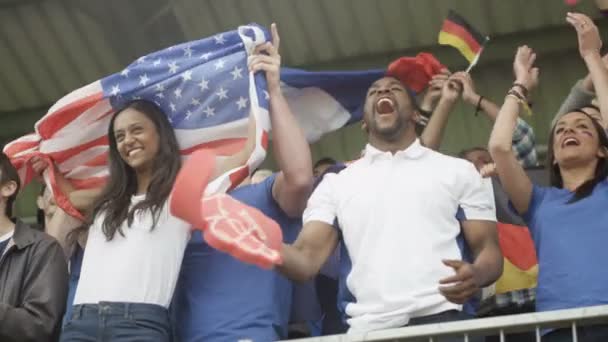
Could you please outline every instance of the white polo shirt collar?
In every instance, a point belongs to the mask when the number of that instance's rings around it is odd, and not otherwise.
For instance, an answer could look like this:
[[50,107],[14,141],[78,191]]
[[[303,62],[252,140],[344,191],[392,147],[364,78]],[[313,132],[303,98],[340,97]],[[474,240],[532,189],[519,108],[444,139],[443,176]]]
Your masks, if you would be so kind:
[[364,158],[372,162],[382,156],[391,158],[394,157],[406,159],[420,159],[428,149],[422,146],[419,139],[416,139],[413,143],[404,150],[398,151],[394,155],[390,152],[386,151],[382,151],[378,149],[370,144],[367,143],[365,151]]

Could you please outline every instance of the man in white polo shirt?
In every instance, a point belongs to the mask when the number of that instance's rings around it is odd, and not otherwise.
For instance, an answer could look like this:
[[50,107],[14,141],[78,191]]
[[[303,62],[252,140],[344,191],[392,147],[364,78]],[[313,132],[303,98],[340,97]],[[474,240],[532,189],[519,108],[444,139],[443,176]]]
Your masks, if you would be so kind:
[[[384,77],[373,84],[368,91],[364,111],[364,127],[368,134],[368,143],[364,156],[339,174],[327,175],[311,197],[303,217],[304,227],[294,244],[285,246],[282,252],[283,264],[278,269],[292,279],[303,280],[315,275],[341,239],[341,282],[339,305],[344,311],[350,332],[359,332],[435,322],[465,319],[461,306],[481,288],[494,282],[502,272],[502,257],[498,244],[493,196],[472,164],[464,160],[447,156],[421,146],[415,132],[416,113],[412,98],[402,83],[393,77]],[[461,232],[473,253],[474,264],[464,263],[457,241]]]

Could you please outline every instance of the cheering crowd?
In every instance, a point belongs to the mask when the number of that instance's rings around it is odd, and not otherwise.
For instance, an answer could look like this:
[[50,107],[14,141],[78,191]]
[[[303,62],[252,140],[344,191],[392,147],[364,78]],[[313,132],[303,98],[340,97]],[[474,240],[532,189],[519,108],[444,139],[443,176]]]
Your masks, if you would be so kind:
[[[41,156],[30,159],[32,169],[40,176],[53,172],[57,185],[80,214],[79,218],[65,211],[50,188],[44,188],[38,199],[44,233],[12,218],[12,206],[20,187],[20,175],[4,153],[0,157],[0,341],[273,341],[294,337],[354,333],[432,323],[474,319],[481,290],[494,284],[503,272],[503,256],[498,242],[495,201],[490,178],[498,179],[509,198],[513,211],[524,219],[534,242],[539,264],[536,312],[608,304],[608,278],[599,263],[608,258],[604,205],[608,205],[608,60],[600,55],[602,41],[593,20],[582,14],[569,13],[566,19],[577,33],[579,52],[590,73],[574,86],[551,126],[546,164],[550,174],[550,187],[533,184],[524,169],[539,166],[533,130],[519,115],[529,110],[529,97],[538,83],[539,70],[534,64],[536,55],[529,46],[518,47],[513,60],[514,81],[499,105],[478,93],[469,73],[444,69],[435,75],[418,99],[399,76],[390,73],[374,82],[365,95],[362,127],[368,138],[360,159],[344,163],[325,157],[313,166],[309,146],[281,91],[279,41],[276,25],[272,24],[272,41],[258,46],[249,61],[249,71],[266,74],[273,151],[278,171],[257,170],[230,193],[233,198],[258,210],[280,226],[284,244],[279,251],[281,261],[270,270],[246,263],[209,245],[199,230],[171,213],[168,203],[182,163],[176,135],[169,119],[158,106],[147,100],[134,100],[113,114],[106,134],[109,144],[109,176],[103,188],[78,189],[65,179],[53,161]],[[437,153],[449,116],[460,99],[488,117],[494,123],[488,147],[471,147],[455,157]],[[246,162],[254,149],[255,123],[250,119],[249,134],[242,150],[229,157],[217,157],[211,179]],[[579,327],[579,341],[608,341],[608,324]],[[544,330],[543,341],[571,341],[571,329]],[[423,115],[429,120],[419,133]]]

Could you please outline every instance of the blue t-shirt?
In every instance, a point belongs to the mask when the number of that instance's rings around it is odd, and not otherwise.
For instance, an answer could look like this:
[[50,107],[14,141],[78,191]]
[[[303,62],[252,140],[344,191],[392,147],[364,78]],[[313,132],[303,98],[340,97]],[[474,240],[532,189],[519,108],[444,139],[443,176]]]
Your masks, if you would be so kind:
[[[249,339],[255,342],[267,342],[285,338],[290,314],[293,287],[292,282],[274,270],[264,270],[256,266],[244,263],[207,245],[202,239],[200,232],[196,231],[186,249],[179,280],[174,298],[173,306],[178,337],[183,341],[235,342],[241,339]],[[248,205],[255,207],[277,222],[282,228],[284,241],[293,242],[301,229],[301,219],[290,219],[281,209],[272,196],[272,189],[276,174],[261,183],[240,187],[230,193],[233,197]]]
[[64,324],[71,319],[71,315],[73,304],[74,298],[80,275],[84,250],[78,245],[76,245],[75,249],[70,259],[69,270],[70,270],[67,301],[66,310],[63,321]]
[[567,204],[574,194],[568,190],[564,189],[534,186],[528,211],[523,217],[527,224],[535,245],[539,266],[538,285],[536,295],[536,311],[545,311],[608,304],[608,274],[603,267],[603,262],[608,259],[608,209],[608,182],[604,180],[597,185],[591,195],[574,203]]

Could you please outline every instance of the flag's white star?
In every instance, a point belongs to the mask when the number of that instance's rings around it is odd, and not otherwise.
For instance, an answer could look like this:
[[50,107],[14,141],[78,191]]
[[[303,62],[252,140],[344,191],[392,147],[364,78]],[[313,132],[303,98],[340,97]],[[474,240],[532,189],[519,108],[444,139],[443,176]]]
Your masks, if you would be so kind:
[[247,106],[248,99],[244,98],[245,97],[240,97],[238,101],[234,102],[237,104],[239,110],[246,108]]
[[169,106],[170,106],[172,112],[175,112],[176,111],[176,107],[174,103],[170,102]]
[[227,90],[222,87],[220,87],[220,90],[215,94],[217,95],[219,100],[226,99],[228,99],[227,92]]
[[165,90],[165,88],[163,84],[159,83],[155,85],[155,87],[156,91],[157,91],[161,92]]
[[240,68],[237,66],[236,65],[234,69],[231,73],[233,77],[233,80],[236,80],[243,77],[242,74],[242,68]]
[[201,54],[200,59],[203,59],[208,60],[209,58],[212,54],[210,53],[206,53],[202,55]]
[[128,77],[128,75],[130,71],[128,68],[125,68],[121,73],[122,76],[127,77]]
[[215,36],[214,35],[215,42],[216,44],[220,44],[220,45],[225,43],[225,38],[224,40],[223,34],[219,34]]
[[173,74],[177,72],[178,68],[178,66],[176,62],[174,61],[169,63],[168,64],[169,70],[171,74]]
[[176,99],[178,99],[182,97],[182,89],[178,88],[176,90],[175,88],[174,94]]
[[186,56],[190,58],[191,56],[192,58],[192,53],[193,53],[191,48],[192,47],[188,46],[187,47],[183,49],[185,58]]
[[111,91],[111,95],[114,96],[118,95],[120,93],[120,89],[118,84],[113,86]]
[[185,119],[189,119],[193,114],[193,112],[189,110],[186,112],[186,116]]
[[139,76],[140,80],[139,84],[143,86],[146,86],[149,80],[149,77],[148,79],[147,74],[146,74]]
[[199,84],[198,85],[202,93],[205,90],[209,89],[209,85],[208,87],[209,81],[204,78],[203,78]]
[[269,95],[268,91],[264,90],[263,89],[264,97],[267,101],[269,99]]
[[161,59],[159,58],[153,62],[153,66],[157,66],[161,64]]
[[181,74],[181,75],[183,82],[188,81],[192,79],[192,71],[190,70],[188,70]]
[[140,63],[141,63],[145,62],[146,56],[141,56],[143,57],[138,58],[137,62]]
[[215,115],[214,110],[214,108],[207,106],[203,111],[206,115],[208,117],[214,116]]
[[214,65],[216,70],[218,70],[224,68],[224,65],[225,63],[223,59],[221,59],[217,61]]
[[164,94],[162,93],[157,93],[155,96],[162,99],[163,97],[164,99]]
[[199,106],[201,103],[199,99],[195,98],[193,98],[190,103],[191,103],[192,106]]

